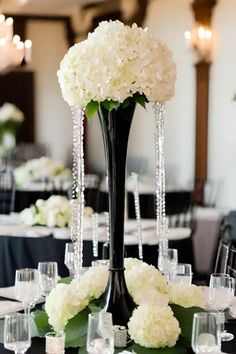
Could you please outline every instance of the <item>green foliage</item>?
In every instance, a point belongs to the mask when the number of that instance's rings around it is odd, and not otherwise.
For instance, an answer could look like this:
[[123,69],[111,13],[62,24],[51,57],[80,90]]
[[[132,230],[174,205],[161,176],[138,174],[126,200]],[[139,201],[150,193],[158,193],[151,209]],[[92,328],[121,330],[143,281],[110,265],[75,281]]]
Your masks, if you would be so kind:
[[103,102],[91,101],[86,105],[85,112],[86,114],[89,119],[93,117],[97,112],[99,108],[99,105],[109,111],[113,110],[113,109],[117,110],[119,108],[124,109],[128,107],[132,102],[135,102],[139,104],[144,108],[145,108],[145,106],[148,101],[145,95],[138,93],[138,92],[127,98],[121,103],[117,101],[111,100],[104,100]]
[[[173,312],[181,327],[181,334],[176,346],[172,348],[165,348],[153,349],[145,348],[132,342],[126,350],[138,354],[187,354],[187,350],[191,345],[191,336],[193,313],[205,311],[198,307],[185,308],[178,305],[172,304],[171,307]],[[66,340],[65,347],[71,347],[78,348],[78,354],[86,354],[86,348],[87,325],[89,313],[98,311],[103,307],[102,298],[91,301],[87,308],[82,311],[69,321],[65,328]],[[34,318],[37,329],[35,336],[44,337],[46,333],[52,330],[51,326],[48,323],[48,317],[45,311],[34,311]],[[114,354],[117,354],[123,351],[122,349],[116,349]]]

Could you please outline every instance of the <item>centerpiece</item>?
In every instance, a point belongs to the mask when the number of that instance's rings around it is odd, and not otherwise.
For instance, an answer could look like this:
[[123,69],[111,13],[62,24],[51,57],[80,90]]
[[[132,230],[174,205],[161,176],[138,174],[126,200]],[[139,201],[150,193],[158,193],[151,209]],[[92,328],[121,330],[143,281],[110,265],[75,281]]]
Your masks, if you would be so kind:
[[8,152],[12,150],[16,145],[16,138],[17,130],[20,125],[24,120],[24,115],[22,111],[15,105],[11,103],[5,102],[0,108],[0,155]]
[[[163,146],[164,142],[164,102],[173,97],[176,77],[176,68],[171,52],[165,44],[152,36],[148,29],[139,28],[136,24],[129,27],[118,21],[103,21],[86,40],[71,47],[61,62],[58,77],[64,99],[71,106],[74,125],[73,140],[73,188],[72,195],[73,201],[71,237],[75,245],[76,257],[76,279],[69,284],[59,284],[51,293],[46,301],[46,315],[41,313],[36,318],[37,327],[45,330],[48,322],[57,330],[65,329],[67,346],[83,347],[85,343],[87,319],[89,312],[103,309],[112,313],[114,325],[128,328],[130,337],[139,347],[131,348],[137,353],[147,353],[147,348],[174,347],[181,333],[186,338],[186,326],[191,331],[192,309],[188,315],[188,326],[182,319],[185,310],[167,306],[171,303],[182,305],[179,301],[179,297],[174,298],[175,291],[165,283],[164,279],[156,268],[138,260],[127,260],[124,264],[124,217],[125,171],[129,133],[136,103],[145,107],[147,102],[153,102],[156,131],[155,138],[156,164],[156,211],[157,221],[156,238],[166,240],[165,199],[165,176]],[[83,123],[84,115],[91,117],[98,112],[104,144],[108,179],[110,238],[110,258],[109,273],[105,267],[93,268],[81,276],[83,257],[82,241],[84,202],[84,178]],[[191,285],[185,292],[188,306],[199,305],[195,295],[199,292]],[[171,349],[170,353],[185,353],[179,349],[175,351]],[[184,322],[180,331],[179,323]]]

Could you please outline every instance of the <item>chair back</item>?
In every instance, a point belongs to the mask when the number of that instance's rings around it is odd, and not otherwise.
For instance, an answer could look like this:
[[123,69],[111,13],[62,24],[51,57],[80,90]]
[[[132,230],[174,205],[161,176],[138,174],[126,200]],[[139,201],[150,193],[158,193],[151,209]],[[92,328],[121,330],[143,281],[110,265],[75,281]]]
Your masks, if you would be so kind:
[[15,189],[14,184],[14,180],[12,170],[8,168],[1,168],[0,171],[0,214],[8,214],[14,211],[14,207]]
[[229,242],[227,242],[222,239],[219,240],[219,242],[216,257],[214,268],[214,273],[226,273],[227,271],[227,267],[229,264],[229,254],[231,243]]

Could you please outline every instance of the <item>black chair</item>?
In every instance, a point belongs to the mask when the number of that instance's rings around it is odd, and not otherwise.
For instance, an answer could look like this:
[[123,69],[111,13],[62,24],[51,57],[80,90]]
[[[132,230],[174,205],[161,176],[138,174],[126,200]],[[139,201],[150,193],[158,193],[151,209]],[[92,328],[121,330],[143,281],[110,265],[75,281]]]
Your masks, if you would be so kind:
[[0,214],[9,214],[14,210],[14,206],[15,190],[13,174],[11,169],[7,168],[1,168],[0,171]]

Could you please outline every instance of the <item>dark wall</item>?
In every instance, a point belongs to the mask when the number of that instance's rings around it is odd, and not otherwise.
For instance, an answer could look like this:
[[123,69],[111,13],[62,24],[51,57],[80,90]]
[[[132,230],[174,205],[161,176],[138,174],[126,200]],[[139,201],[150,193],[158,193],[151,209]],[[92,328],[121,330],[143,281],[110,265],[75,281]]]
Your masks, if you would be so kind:
[[0,75],[0,105],[6,102],[12,103],[16,105],[19,109],[23,111],[25,117],[24,121],[20,127],[19,131],[18,140],[21,142],[34,142],[35,133],[34,120],[34,73],[31,71],[20,70],[18,71],[13,71],[5,75]]

